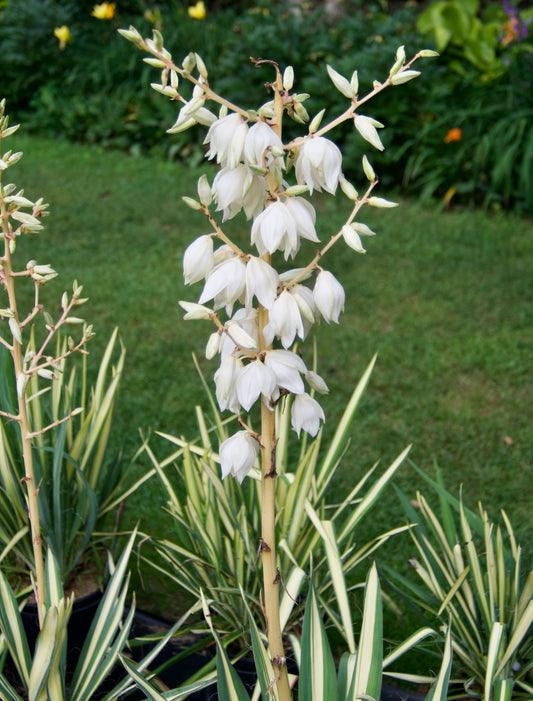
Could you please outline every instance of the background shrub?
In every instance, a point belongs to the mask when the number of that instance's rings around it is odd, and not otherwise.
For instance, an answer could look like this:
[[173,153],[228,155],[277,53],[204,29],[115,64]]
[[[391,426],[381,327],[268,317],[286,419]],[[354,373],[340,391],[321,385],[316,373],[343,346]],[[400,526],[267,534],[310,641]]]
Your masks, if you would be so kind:
[[[210,83],[238,104],[252,103],[252,94],[260,94],[272,76],[267,67],[255,68],[249,57],[274,58],[282,65],[294,65],[297,88],[314,96],[306,104],[311,116],[325,103],[330,114],[344,110],[347,102],[327,79],[326,62],[347,76],[357,67],[361,90],[369,90],[375,77],[386,78],[397,47],[405,44],[409,55],[424,47],[440,48],[442,57],[426,62],[421,79],[385,92],[372,102],[371,115],[388,126],[383,132],[384,154],[372,150],[348,125],[335,136],[344,148],[346,172],[367,151],[386,186],[401,182],[425,197],[438,196],[445,204],[461,202],[514,208],[523,213],[533,213],[533,46],[528,37],[533,10],[493,3],[461,2],[456,1],[424,3],[424,12],[409,3],[394,3],[394,11],[384,2],[343,2],[333,15],[318,2],[305,4],[305,11],[285,2],[240,3],[208,2],[204,21],[189,18],[186,2],[171,0],[153,5],[145,0],[119,0],[114,18],[102,21],[92,16],[93,1],[18,0],[9,2],[0,14],[3,43],[0,58],[0,93],[8,98],[11,115],[39,133],[138,152],[155,150],[195,165],[201,160],[203,149],[197,129],[171,136],[165,133],[175,120],[178,106],[148,87],[159,76],[117,33],[117,28],[133,24],[146,36],[155,26],[162,29],[166,44],[178,62],[191,50],[199,50],[210,70]],[[72,38],[62,51],[54,34],[54,27],[68,25]],[[441,22],[445,22],[448,39],[443,42]],[[453,25],[458,12],[462,19],[458,26]]]

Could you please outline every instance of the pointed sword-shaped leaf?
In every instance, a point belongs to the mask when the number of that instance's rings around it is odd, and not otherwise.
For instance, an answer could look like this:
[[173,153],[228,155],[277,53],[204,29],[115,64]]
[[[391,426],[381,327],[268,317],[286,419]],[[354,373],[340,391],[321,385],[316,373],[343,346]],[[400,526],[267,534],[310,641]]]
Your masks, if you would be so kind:
[[425,701],[446,701],[448,693],[448,687],[450,678],[452,663],[452,652],[451,631],[451,627],[449,624],[447,632],[444,651],[440,671],[427,696]]
[[383,640],[382,605],[380,587],[377,569],[374,562],[369,572],[366,583],[362,626],[357,655],[355,675],[355,698],[367,696],[374,699],[380,698],[382,680]]
[[323,623],[315,589],[312,582],[305,610],[302,633],[300,674],[299,681],[299,701],[337,701],[337,683],[335,665]]

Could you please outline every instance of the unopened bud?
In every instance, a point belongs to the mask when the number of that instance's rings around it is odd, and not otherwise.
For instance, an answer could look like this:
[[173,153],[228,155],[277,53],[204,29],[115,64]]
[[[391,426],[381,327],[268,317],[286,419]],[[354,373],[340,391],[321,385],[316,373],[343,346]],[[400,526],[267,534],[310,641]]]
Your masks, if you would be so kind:
[[221,335],[217,332],[213,332],[210,336],[206,345],[205,354],[206,359],[212,359],[219,351],[220,347]]
[[324,108],[314,117],[309,126],[309,133],[313,133],[317,131],[320,125],[326,110]]
[[185,72],[191,73],[195,66],[196,60],[195,54],[191,52],[183,59],[182,66]]
[[366,155],[366,153],[363,157],[362,162],[363,170],[365,174],[369,181],[374,182],[376,178],[375,172]]
[[287,66],[284,71],[282,81],[284,90],[289,91],[292,89],[294,82],[294,70],[292,66]]
[[199,55],[200,54],[195,53],[196,66],[201,77],[205,79],[209,78],[208,77],[208,72],[205,64],[203,60]]
[[343,193],[344,193],[349,200],[355,201],[358,197],[358,193],[354,186],[346,179],[344,175],[339,176],[339,184]]
[[346,97],[352,99],[355,97],[355,93],[351,84],[346,78],[332,68],[331,66],[327,65],[327,70],[330,78],[337,89]]
[[212,191],[206,176],[204,173],[198,180],[197,188],[198,194],[201,204],[207,207],[211,204],[212,198]]
[[201,210],[202,208],[202,204],[196,200],[192,198],[186,196],[182,196],[182,200],[184,201],[187,206],[194,210]]
[[398,206],[398,203],[393,202],[379,197],[370,197],[367,201],[369,205],[373,206],[377,208],[390,208]]

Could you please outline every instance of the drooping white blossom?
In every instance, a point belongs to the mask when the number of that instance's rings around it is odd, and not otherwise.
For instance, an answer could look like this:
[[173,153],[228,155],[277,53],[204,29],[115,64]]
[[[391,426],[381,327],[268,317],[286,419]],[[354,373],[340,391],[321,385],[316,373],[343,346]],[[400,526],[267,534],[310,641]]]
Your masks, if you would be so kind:
[[254,220],[251,231],[251,241],[257,248],[260,255],[271,254],[278,250],[283,250],[285,259],[294,257],[299,250],[301,237],[317,242],[318,240],[314,225],[316,215],[313,207],[307,201],[300,197],[289,197],[284,201],[280,199],[267,206]]
[[302,340],[305,335],[305,330],[300,310],[296,300],[289,290],[283,290],[274,303],[272,307],[269,311],[269,321],[263,330],[263,334],[266,344],[269,345],[273,342],[274,337],[279,337],[284,348],[291,346],[297,334]]
[[233,217],[243,208],[248,219],[259,214],[263,209],[266,196],[266,182],[264,177],[253,173],[249,167],[241,164],[234,168],[225,167],[218,172],[213,181],[212,188],[213,196],[217,203],[216,211],[223,211],[223,222]]
[[214,261],[213,246],[213,238],[209,235],[204,235],[199,237],[188,246],[184,253],[183,262],[183,269],[184,279],[186,284],[192,284],[200,280],[205,278],[213,266]]
[[304,393],[304,384],[301,375],[307,373],[307,369],[302,359],[295,353],[288,350],[276,349],[265,352],[264,364],[273,371],[278,387],[282,388],[294,394],[299,394]]
[[279,283],[279,276],[276,270],[265,261],[251,255],[246,265],[246,292],[245,303],[247,308],[252,307],[252,299],[254,295],[264,308],[269,309],[273,306],[276,298],[277,290]]
[[283,153],[283,144],[280,138],[272,128],[264,122],[260,121],[252,125],[247,132],[244,147],[244,160],[249,165],[258,167],[271,166],[274,161],[280,166],[283,160],[271,152],[273,150],[279,153]]
[[239,373],[236,382],[236,388],[238,400],[241,406],[248,412],[251,407],[261,395],[268,407],[269,400],[277,398],[277,388],[275,375],[271,369],[264,364],[260,359],[251,362],[242,369]]
[[328,322],[338,323],[340,315],[344,309],[345,295],[343,287],[333,275],[330,271],[321,270],[317,277],[313,291],[313,296],[316,307],[324,319]]
[[236,113],[232,113],[215,121],[210,127],[203,144],[209,144],[209,149],[206,155],[210,161],[216,157],[216,162],[224,167],[234,168],[239,164],[243,157],[245,139],[248,131],[248,126],[240,116]]
[[338,147],[331,141],[323,137],[316,137],[309,134],[300,148],[295,164],[295,171],[297,182],[307,186],[311,195],[315,189],[319,192],[323,189],[332,194],[336,191],[341,173],[342,161],[342,154]]
[[239,375],[243,368],[242,362],[233,355],[228,355],[222,359],[220,366],[214,375],[215,386],[216,390],[215,394],[221,411],[229,410],[233,413],[238,413],[240,409],[240,405],[237,397],[236,386],[236,382]]
[[229,314],[235,302],[244,295],[246,284],[246,264],[242,257],[233,254],[233,256],[214,267],[208,275],[208,276],[198,303],[202,304],[214,298],[214,308],[218,309],[225,306]]
[[320,421],[325,421],[325,415],[319,403],[308,394],[304,393],[295,396],[291,407],[291,426],[300,437],[300,432],[303,430],[315,437],[320,427]]
[[222,477],[223,479],[231,473],[241,483],[256,461],[260,448],[258,441],[251,434],[244,430],[238,432],[223,442],[220,446],[219,453]]

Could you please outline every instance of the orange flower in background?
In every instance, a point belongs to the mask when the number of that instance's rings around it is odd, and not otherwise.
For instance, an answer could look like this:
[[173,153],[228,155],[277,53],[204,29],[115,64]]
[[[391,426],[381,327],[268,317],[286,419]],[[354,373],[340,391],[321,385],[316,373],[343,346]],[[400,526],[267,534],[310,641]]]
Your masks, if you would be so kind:
[[519,25],[519,21],[517,16],[511,16],[507,22],[503,26],[505,33],[504,37],[501,40],[501,45],[506,46],[512,42],[520,36]]
[[462,136],[462,128],[453,128],[448,131],[446,136],[444,139],[444,143],[457,142],[461,140]]
[[194,5],[188,8],[188,13],[191,18],[199,20],[205,20],[206,14],[205,3],[201,0]]
[[115,13],[116,3],[112,2],[104,2],[99,5],[95,5],[93,8],[92,16],[101,19],[105,20],[114,18]]
[[68,26],[64,25],[54,29],[54,35],[59,41],[59,47],[62,51],[66,46],[67,42],[71,41],[71,34]]

